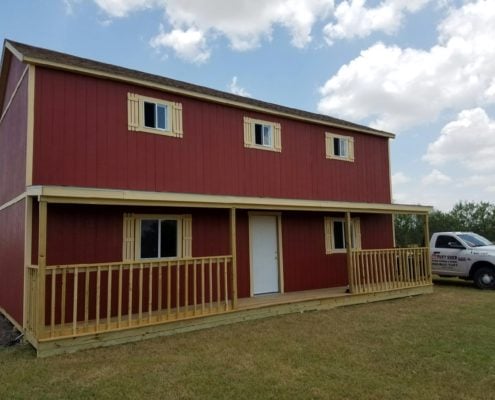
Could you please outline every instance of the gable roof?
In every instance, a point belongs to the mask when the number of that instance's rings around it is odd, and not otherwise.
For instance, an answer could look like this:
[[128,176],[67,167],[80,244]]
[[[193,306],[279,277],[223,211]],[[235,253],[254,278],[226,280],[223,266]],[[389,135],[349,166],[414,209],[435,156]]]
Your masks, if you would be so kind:
[[206,99],[213,102],[228,104],[233,106],[304,121],[311,122],[328,126],[342,128],[378,136],[393,138],[394,134],[321,114],[306,111],[245,97],[222,91],[169,78],[88,59],[8,40],[4,41],[4,58],[7,49],[21,61],[30,64],[71,71],[83,74],[102,77],[109,79],[128,82],[143,86],[154,87],[162,90],[193,97]]

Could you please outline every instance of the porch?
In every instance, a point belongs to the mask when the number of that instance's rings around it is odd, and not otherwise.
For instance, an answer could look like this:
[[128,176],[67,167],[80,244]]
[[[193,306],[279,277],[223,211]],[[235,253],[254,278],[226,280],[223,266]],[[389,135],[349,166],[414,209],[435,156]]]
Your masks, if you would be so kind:
[[[431,291],[431,272],[428,249],[424,247],[401,249],[351,249],[351,210],[320,203],[315,211],[331,212],[337,210],[345,215],[345,231],[347,247],[342,255],[346,257],[348,285],[311,290],[284,290],[283,281],[278,294],[238,296],[239,283],[236,238],[237,223],[236,210],[254,208],[250,205],[236,204],[228,209],[229,250],[228,254],[200,257],[179,257],[175,259],[127,261],[106,263],[46,264],[48,212],[48,204],[73,202],[87,204],[87,200],[79,198],[62,199],[57,196],[41,196],[38,204],[38,265],[27,264],[25,274],[24,331],[28,339],[42,356],[126,342],[287,313],[317,310],[426,293]],[[263,210],[282,210],[289,207],[285,204],[267,204]],[[91,203],[108,202],[92,197]],[[355,204],[352,212],[363,212]],[[425,238],[427,234],[427,217],[425,213]],[[372,212],[391,213],[381,209]],[[423,208],[413,210],[426,212]]]
[[232,279],[233,275],[232,256],[226,256],[157,262],[115,263],[92,265],[67,265],[47,266],[45,272],[45,321],[37,321],[41,310],[37,305],[39,268],[31,265],[28,270],[28,313],[26,332],[37,349],[39,357],[90,347],[102,346],[220,325],[295,312],[330,309],[335,307],[396,298],[431,292],[431,273],[428,262],[428,253],[426,248],[405,249],[373,250],[353,251],[351,255],[353,279],[349,287],[340,287],[284,293],[278,293],[237,299]]

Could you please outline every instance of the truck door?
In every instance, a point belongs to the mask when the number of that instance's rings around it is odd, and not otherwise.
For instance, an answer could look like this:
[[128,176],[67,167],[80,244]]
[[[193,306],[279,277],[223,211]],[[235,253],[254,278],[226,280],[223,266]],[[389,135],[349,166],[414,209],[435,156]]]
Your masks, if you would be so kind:
[[452,235],[439,235],[436,240],[434,248],[432,252],[432,269],[434,273],[445,275],[458,275],[463,270],[466,257],[465,253],[466,251],[464,245]]

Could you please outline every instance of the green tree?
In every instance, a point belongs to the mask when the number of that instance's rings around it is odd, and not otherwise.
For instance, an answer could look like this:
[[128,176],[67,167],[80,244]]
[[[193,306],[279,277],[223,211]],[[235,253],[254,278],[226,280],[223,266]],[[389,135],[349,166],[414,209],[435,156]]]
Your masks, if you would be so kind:
[[406,247],[410,245],[422,245],[424,241],[423,228],[424,221],[422,217],[415,215],[403,214],[398,215],[394,216],[395,234],[396,245],[399,247]]
[[[495,205],[487,202],[460,202],[455,204],[450,212],[443,212],[439,210],[433,210],[429,216],[429,225],[430,235],[436,232],[455,231],[469,231],[474,232],[486,237],[495,243]],[[394,217],[396,244],[400,247],[406,247],[413,244],[419,245],[423,243],[423,218],[415,215],[398,215]]]

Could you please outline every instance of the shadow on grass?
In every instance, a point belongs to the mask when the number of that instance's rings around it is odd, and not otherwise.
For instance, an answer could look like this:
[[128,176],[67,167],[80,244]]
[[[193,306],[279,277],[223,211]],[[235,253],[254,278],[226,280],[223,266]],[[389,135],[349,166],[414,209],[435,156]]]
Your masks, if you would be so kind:
[[433,280],[434,285],[436,285],[446,287],[462,287],[468,289],[479,290],[474,285],[472,281],[468,281],[457,278],[447,278],[435,277],[434,275]]

